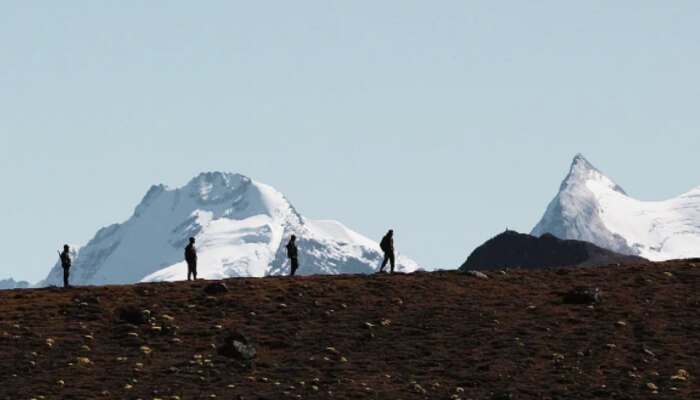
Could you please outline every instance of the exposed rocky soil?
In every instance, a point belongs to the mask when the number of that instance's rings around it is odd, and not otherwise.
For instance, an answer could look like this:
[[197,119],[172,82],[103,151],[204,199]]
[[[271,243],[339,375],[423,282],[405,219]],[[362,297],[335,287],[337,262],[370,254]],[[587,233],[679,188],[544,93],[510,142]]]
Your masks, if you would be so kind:
[[[204,289],[211,281],[144,284],[119,286],[0,291],[0,399],[212,399],[688,399],[700,397],[700,259],[615,267],[492,271],[485,280],[455,271],[404,275],[280,277],[224,280],[225,287]],[[601,289],[597,291],[574,291],[585,304],[565,304],[565,295],[578,286]]]

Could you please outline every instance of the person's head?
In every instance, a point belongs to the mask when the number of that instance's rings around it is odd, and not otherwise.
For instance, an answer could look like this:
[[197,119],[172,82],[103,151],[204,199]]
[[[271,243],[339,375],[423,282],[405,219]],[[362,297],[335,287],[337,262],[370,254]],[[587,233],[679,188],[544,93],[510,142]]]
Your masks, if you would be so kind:
[[190,237],[189,239],[189,243],[192,244],[196,243],[195,242],[195,238],[194,237]]
[[69,251],[69,245],[65,244],[63,247],[65,251]]
[[393,236],[394,231],[392,230],[394,229],[390,229],[388,232],[389,237],[390,236]]
[[290,240],[293,241],[295,241],[296,240],[296,236],[295,235],[291,235],[291,236]]

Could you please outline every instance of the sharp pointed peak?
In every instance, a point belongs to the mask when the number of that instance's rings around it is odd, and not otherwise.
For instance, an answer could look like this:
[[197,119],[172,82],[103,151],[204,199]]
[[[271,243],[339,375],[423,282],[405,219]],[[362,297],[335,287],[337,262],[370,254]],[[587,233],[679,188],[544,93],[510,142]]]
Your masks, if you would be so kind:
[[571,172],[574,172],[576,170],[592,171],[596,171],[601,172],[581,153],[577,153],[574,157],[571,166]]
[[577,153],[574,157],[568,174],[562,183],[561,190],[564,190],[568,187],[587,183],[587,181],[594,180],[602,182],[607,186],[616,191],[626,195],[625,191],[618,185],[597,168],[581,153]]
[[567,178],[576,178],[587,179],[594,175],[606,176],[597,168],[581,153],[577,153],[573,158]]

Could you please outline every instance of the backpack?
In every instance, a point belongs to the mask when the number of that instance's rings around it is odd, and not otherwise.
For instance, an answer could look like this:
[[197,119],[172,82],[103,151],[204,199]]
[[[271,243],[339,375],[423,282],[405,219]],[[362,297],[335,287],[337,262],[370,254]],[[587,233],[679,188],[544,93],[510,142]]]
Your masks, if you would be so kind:
[[381,241],[380,244],[380,248],[385,252],[389,250],[389,240],[388,236],[384,236]]

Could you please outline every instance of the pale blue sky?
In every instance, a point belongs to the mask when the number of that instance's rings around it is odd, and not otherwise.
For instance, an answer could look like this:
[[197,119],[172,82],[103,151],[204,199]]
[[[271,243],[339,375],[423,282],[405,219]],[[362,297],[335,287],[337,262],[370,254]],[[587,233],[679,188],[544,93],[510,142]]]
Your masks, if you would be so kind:
[[239,172],[278,188],[307,217],[336,219],[374,240],[394,227],[398,249],[428,268],[457,267],[475,246],[507,227],[528,232],[541,216],[578,151],[634,196],[646,200],[669,198],[700,184],[697,162],[700,139],[700,1],[254,1],[188,2],[166,1],[0,1],[0,167],[3,258],[0,275],[36,281],[45,277],[63,242],[85,244],[100,227],[127,219],[152,183],[180,186],[205,169]]

